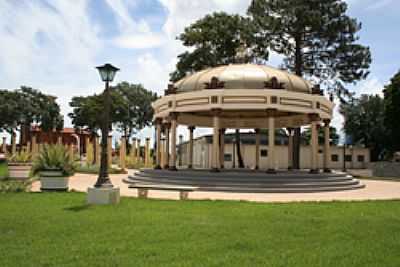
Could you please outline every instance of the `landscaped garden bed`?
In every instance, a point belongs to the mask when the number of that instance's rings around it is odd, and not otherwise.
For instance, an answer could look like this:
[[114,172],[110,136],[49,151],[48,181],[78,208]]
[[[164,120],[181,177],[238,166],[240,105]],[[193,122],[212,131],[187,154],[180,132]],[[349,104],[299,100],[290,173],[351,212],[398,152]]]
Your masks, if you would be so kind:
[[336,266],[399,266],[400,234],[400,201],[265,204],[231,201],[170,201],[131,199],[123,198],[118,206],[86,206],[86,194],[78,193],[23,193],[19,194],[0,194],[0,266]]

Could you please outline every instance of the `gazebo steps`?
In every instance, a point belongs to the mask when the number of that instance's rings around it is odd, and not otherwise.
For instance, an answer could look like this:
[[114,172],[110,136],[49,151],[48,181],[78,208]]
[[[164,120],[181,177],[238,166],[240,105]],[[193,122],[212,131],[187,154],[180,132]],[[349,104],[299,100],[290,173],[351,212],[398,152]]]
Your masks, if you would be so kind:
[[312,192],[335,191],[358,189],[365,187],[357,179],[342,173],[312,174],[301,172],[282,172],[275,174],[268,174],[260,172],[245,171],[237,172],[228,171],[216,173],[204,171],[184,171],[172,172],[164,170],[142,170],[124,180],[125,183],[132,184],[160,184],[182,186],[191,186],[198,187],[199,191],[243,192],[254,193]]

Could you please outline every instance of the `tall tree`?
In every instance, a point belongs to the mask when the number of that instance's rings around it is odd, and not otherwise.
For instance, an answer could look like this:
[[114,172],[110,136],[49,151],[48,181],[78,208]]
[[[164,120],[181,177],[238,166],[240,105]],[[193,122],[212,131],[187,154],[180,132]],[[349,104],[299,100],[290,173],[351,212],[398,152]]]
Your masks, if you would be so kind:
[[5,131],[11,134],[14,132],[18,125],[17,126],[19,119],[20,115],[19,111],[18,94],[14,91],[4,90],[0,90],[0,131]]
[[[329,91],[336,94],[342,100],[349,95],[345,85],[366,78],[371,60],[370,49],[357,43],[358,39],[357,33],[361,28],[361,24],[346,14],[347,4],[341,0],[252,0],[248,12],[252,23],[256,29],[255,40],[260,51],[268,49],[284,56],[284,67],[293,72],[298,76],[311,78]],[[295,132],[294,149],[294,167],[299,169],[300,137],[300,128],[296,128]]]
[[[130,84],[126,82],[123,82],[111,88],[111,105],[110,120],[113,125],[126,136],[127,144],[129,143],[129,138],[134,133],[151,124],[153,113],[150,103],[156,99],[156,94],[147,90],[141,85]],[[103,100],[102,95],[93,95],[84,97],[81,96],[73,97],[69,105],[73,108],[73,111],[67,115],[72,119],[72,123],[76,129],[88,130],[91,133],[92,137],[97,136],[97,133],[101,126],[103,107]]]
[[[177,39],[182,41],[183,46],[190,47],[190,51],[186,51],[178,56],[178,61],[175,72],[170,75],[171,81],[176,81],[184,77],[189,73],[196,72],[208,67],[214,67],[220,65],[235,63],[239,61],[243,63],[257,60],[256,55],[261,58],[258,60],[268,59],[268,49],[260,50],[260,46],[254,46],[254,37],[251,30],[252,25],[250,24],[248,19],[238,15],[232,15],[222,12],[216,12],[206,16],[185,28],[183,33],[179,35]],[[238,53],[242,48],[246,48],[244,56],[239,58]]]
[[121,82],[112,89],[115,93],[116,101],[119,101],[120,105],[116,105],[117,111],[116,125],[118,130],[126,137],[127,147],[129,151],[130,146],[128,146],[130,137],[136,132],[151,124],[153,116],[153,110],[150,104],[157,99],[157,94],[146,89],[140,84],[131,84],[127,82]]
[[[209,67],[233,63],[244,63],[258,61],[254,55],[262,55],[260,60],[268,58],[268,50],[259,51],[260,46],[254,46],[253,36],[249,20],[238,15],[232,15],[222,12],[207,15],[186,28],[182,34],[177,38],[182,42],[184,46],[189,47],[191,51],[186,51],[178,56],[178,61],[175,72],[170,75],[171,81],[176,81],[193,72],[202,70]],[[244,167],[243,159],[241,154],[240,137],[240,131],[236,129],[235,133],[237,157],[240,169]]]
[[28,87],[22,86],[19,90],[11,91],[2,90],[0,96],[2,103],[0,110],[2,121],[0,127],[11,134],[15,134],[15,131],[20,131],[20,144],[25,144],[32,124],[38,125],[43,131],[47,131],[56,129],[60,130],[63,126],[63,118],[60,112],[60,108],[56,101],[56,97],[44,94],[38,90]]
[[341,114],[344,116],[344,131],[347,137],[352,140],[353,144],[360,144],[371,149],[371,160],[374,161],[382,159],[385,152],[385,144],[388,136],[387,131],[384,126],[384,100],[378,95],[363,95],[359,98],[354,98],[350,102],[341,104],[340,109]]
[[388,133],[387,147],[390,152],[400,151],[400,122],[399,118],[400,110],[400,70],[391,80],[389,84],[385,86],[384,93],[384,123],[385,129]]

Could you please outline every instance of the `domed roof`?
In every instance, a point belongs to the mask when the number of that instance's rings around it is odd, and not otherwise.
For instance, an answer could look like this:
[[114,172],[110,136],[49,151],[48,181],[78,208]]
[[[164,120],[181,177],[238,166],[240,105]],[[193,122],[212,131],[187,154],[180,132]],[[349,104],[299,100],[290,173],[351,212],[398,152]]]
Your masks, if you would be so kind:
[[248,64],[231,64],[207,69],[197,72],[182,79],[175,83],[174,86],[176,93],[180,93],[208,89],[279,89],[304,93],[311,93],[313,86],[311,83],[295,75],[279,69],[264,65]]

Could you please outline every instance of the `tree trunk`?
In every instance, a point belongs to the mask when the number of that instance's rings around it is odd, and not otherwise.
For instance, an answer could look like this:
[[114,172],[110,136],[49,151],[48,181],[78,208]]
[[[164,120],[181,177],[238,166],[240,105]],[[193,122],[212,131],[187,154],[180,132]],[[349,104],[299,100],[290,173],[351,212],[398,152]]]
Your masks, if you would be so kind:
[[238,162],[238,167],[240,168],[244,168],[244,164],[243,159],[241,154],[240,137],[240,130],[238,129],[235,130],[236,147]]
[[96,133],[94,132],[92,132],[92,136],[93,152],[93,160],[92,164],[95,165],[97,164],[96,160],[97,156],[96,157],[97,153],[97,145],[95,141],[96,139]]
[[[301,133],[301,129],[301,127],[294,128],[293,147],[293,169],[300,169],[300,149]],[[302,51],[301,46],[302,38],[301,34],[297,34],[295,37],[295,71],[296,75],[302,77],[303,72]]]

